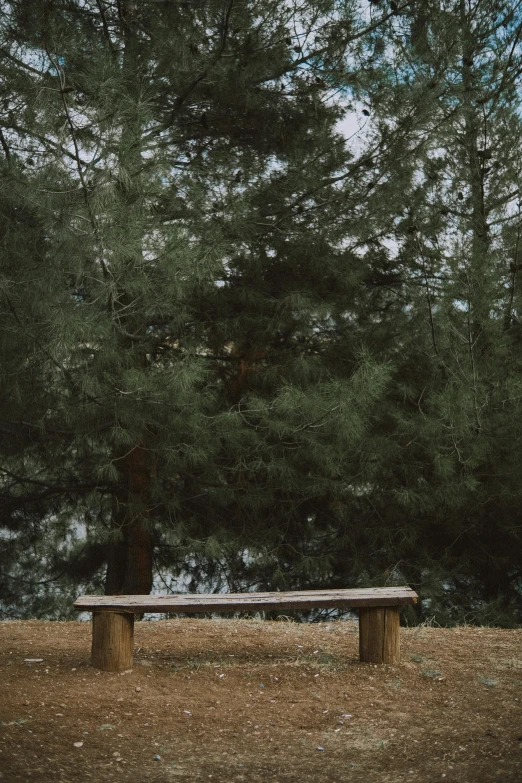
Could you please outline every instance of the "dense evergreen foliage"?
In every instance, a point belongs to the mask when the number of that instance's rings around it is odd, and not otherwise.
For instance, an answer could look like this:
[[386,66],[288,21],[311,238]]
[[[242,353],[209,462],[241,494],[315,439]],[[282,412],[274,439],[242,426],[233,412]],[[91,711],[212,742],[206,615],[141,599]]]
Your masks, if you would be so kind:
[[[520,87],[522,14],[517,4],[493,0],[402,2],[231,0],[84,0],[11,0],[2,13],[0,79],[1,200],[0,215],[2,348],[0,440],[2,557],[0,575],[5,615],[67,615],[74,590],[143,593],[181,577],[190,589],[284,588],[410,583],[424,599],[417,616],[510,624],[520,621],[522,562],[518,443],[520,417],[519,258]],[[346,138],[349,118],[359,126],[355,138]]]

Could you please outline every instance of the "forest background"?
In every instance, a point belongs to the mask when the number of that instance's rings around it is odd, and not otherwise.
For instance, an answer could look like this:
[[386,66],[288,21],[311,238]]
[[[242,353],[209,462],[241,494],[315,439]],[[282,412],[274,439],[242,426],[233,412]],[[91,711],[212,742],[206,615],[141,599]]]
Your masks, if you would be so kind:
[[73,596],[81,592],[147,593],[154,589],[214,590],[285,589],[410,584],[423,599],[405,621],[471,622],[512,626],[522,621],[522,499],[521,148],[522,3],[511,0],[142,0],[6,0],[0,13],[0,395],[0,609],[2,617],[71,618]]

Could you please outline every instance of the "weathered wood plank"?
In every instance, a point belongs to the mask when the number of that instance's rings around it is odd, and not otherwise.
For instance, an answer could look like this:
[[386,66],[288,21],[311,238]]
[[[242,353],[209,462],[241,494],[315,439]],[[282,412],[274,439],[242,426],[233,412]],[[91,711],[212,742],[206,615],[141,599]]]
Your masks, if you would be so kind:
[[136,595],[104,596],[83,596],[77,599],[74,604],[75,609],[86,611],[135,613],[150,612],[170,613],[227,612],[238,612],[250,610],[304,609],[311,608],[344,608],[398,606],[415,603],[418,595],[408,587],[395,587],[393,588],[382,588],[300,591],[285,592],[220,594]]

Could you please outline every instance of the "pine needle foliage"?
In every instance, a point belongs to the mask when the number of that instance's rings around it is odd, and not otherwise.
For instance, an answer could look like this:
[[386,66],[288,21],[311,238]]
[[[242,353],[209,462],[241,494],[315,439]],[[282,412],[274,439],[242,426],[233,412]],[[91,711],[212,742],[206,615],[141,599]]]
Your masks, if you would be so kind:
[[[373,26],[350,3],[316,2],[298,7],[277,3],[118,3],[9,3],[3,19],[2,45],[4,180],[30,204],[43,237],[42,271],[6,312],[12,334],[41,347],[37,361],[22,378],[37,399],[27,426],[38,429],[42,448],[30,458],[20,449],[15,474],[19,483],[31,470],[42,471],[63,508],[80,493],[87,510],[99,495],[100,513],[93,541],[107,547],[107,591],[148,592],[152,585],[152,550],[173,539],[183,560],[185,550],[212,556],[219,541],[251,555],[289,546],[284,530],[314,527],[305,507],[343,475],[344,452],[359,449],[373,396],[352,345],[341,374],[330,370],[324,357],[333,352],[332,324],[353,305],[353,280],[360,260],[344,248],[345,169],[352,157],[336,127],[344,111],[331,86],[346,76],[348,55]],[[26,352],[8,363],[6,372],[25,408],[31,395],[16,382],[16,362],[29,360]],[[27,245],[23,251],[22,279],[36,261]],[[357,181],[352,200],[366,187]],[[37,385],[29,375],[40,371]]]
[[[460,617],[516,623],[520,618],[520,551],[517,435],[520,392],[518,327],[521,11],[505,0],[381,3],[317,0],[301,4],[246,0],[66,0],[8,1],[0,21],[1,254],[2,362],[2,528],[8,552],[1,579],[10,586],[5,611],[20,612],[16,594],[31,591],[34,612],[51,612],[37,588],[20,587],[30,566],[67,592],[76,582],[99,588],[105,570],[106,592],[149,593],[155,577],[174,587],[179,576],[191,590],[352,586],[406,581],[419,589],[425,602],[419,609],[448,622]],[[360,124],[358,140],[348,142],[342,124],[349,116]],[[33,567],[21,552],[31,540]]]

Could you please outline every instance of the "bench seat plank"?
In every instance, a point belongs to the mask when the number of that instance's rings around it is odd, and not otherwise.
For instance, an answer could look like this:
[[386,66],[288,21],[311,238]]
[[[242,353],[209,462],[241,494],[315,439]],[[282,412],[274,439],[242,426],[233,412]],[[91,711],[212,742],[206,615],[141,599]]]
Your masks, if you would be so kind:
[[417,599],[417,594],[408,587],[324,590],[282,592],[255,592],[227,594],[131,595],[105,596],[82,596],[75,601],[74,606],[78,611],[114,611],[125,613],[159,612],[165,613],[232,612],[252,610],[261,610],[324,608],[345,608],[397,606],[413,604]]

